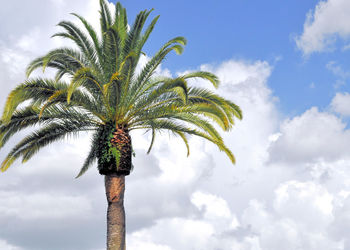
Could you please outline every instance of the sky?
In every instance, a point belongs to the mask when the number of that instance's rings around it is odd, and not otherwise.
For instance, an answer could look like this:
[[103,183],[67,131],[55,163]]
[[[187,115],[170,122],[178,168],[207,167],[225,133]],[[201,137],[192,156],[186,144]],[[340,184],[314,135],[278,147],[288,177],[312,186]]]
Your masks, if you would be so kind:
[[[270,0],[199,1],[148,1],[134,0],[120,2],[126,7],[130,24],[139,10],[155,8],[150,17],[161,16],[145,48],[146,57],[142,58],[143,64],[166,41],[176,36],[186,36],[188,43],[182,56],[171,54],[158,69],[158,74],[175,76],[192,70],[205,70],[215,73],[222,81],[217,93],[233,101],[242,108],[244,117],[231,132],[222,132],[223,138],[236,157],[237,165],[232,165],[225,155],[212,145],[197,138],[190,138],[191,155],[186,158],[186,150],[179,140],[165,134],[159,137],[151,153],[146,155],[150,134],[132,133],[136,154],[133,173],[126,178],[125,204],[127,223],[127,247],[131,250],[180,250],[184,249],[203,250],[290,250],[350,250],[350,132],[349,128],[350,116],[349,60],[350,46],[350,2],[346,0],[288,0],[284,1]],[[78,137],[51,145],[24,164],[17,162],[7,172],[0,174],[0,250],[100,250],[105,249],[106,207],[103,180],[94,167],[79,179],[75,179],[89,148],[89,134],[83,133]],[[75,20],[69,13],[74,12],[85,17],[98,28],[98,0],[92,0],[32,0],[28,1],[2,1],[0,11],[0,112],[9,92],[25,79],[25,68],[30,61],[54,48],[67,45],[65,41],[49,37],[58,31],[56,24],[63,19]],[[6,153],[26,132],[15,136],[0,153],[0,160],[4,159]],[[196,81],[192,85],[209,86],[206,82]],[[53,72],[48,71],[45,76],[50,77]]]

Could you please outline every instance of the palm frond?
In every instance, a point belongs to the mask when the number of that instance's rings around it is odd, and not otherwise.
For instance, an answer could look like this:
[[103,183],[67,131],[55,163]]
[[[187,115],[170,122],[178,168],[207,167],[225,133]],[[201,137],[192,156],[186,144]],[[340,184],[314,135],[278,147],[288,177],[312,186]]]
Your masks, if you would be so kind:
[[75,178],[78,178],[84,174],[91,166],[96,160],[97,158],[97,154],[99,139],[99,135],[96,131],[92,138],[90,151],[89,152],[87,158],[86,158],[82,167],[78,174]]
[[63,138],[70,134],[75,134],[88,128],[91,128],[89,123],[85,123],[69,121],[65,121],[61,122],[54,122],[34,132],[30,135],[26,137],[20,142],[10,151],[5,159],[1,165],[1,171],[3,172],[7,170],[13,163],[17,159],[22,156],[22,162],[26,162],[28,160],[43,147],[54,142]]
[[[149,81],[150,78],[154,73],[157,68],[164,59],[171,51],[175,51],[177,54],[181,54],[183,50],[182,46],[186,45],[186,41],[185,38],[181,37],[177,37],[175,38],[170,40],[162,46],[160,50],[151,58],[143,68],[141,72],[137,77],[136,81],[134,82],[133,86],[130,91],[132,93],[138,92],[137,90],[144,85],[145,82]],[[136,99],[139,96],[135,96]]]
[[182,76],[181,77],[185,79],[192,78],[198,78],[205,79],[211,82],[215,88],[218,88],[220,82],[217,76],[212,73],[203,71],[196,71],[198,72],[193,72],[186,74]]
[[53,122],[65,122],[74,121],[77,123],[85,123],[92,127],[97,126],[101,124],[101,122],[95,119],[94,115],[90,113],[84,112],[73,107],[69,108],[60,105],[56,105],[48,107],[41,114],[41,108],[37,106],[32,105],[15,111],[8,123],[0,125],[0,148],[4,146],[9,139],[16,133],[29,127],[32,127],[38,125],[47,125]]
[[102,56],[101,45],[98,37],[95,31],[92,26],[88,22],[85,18],[75,13],[72,13],[72,15],[76,16],[82,23],[87,31],[90,37],[93,42],[94,46],[94,50],[96,51],[98,57],[98,61],[100,61],[102,60]]
[[110,27],[112,23],[112,19],[110,11],[108,6],[105,0],[100,0],[100,19],[101,29],[102,33],[106,32],[106,30]]
[[[160,130],[168,130],[172,132],[181,132],[186,134],[193,135],[204,138],[205,139],[215,144],[219,149],[221,151],[225,152],[227,156],[228,156],[232,163],[235,163],[235,158],[231,151],[226,147],[223,141],[219,141],[213,138],[206,134],[195,129],[190,128],[179,123],[167,120],[162,119],[158,119],[156,120],[152,120],[152,125],[155,129]],[[145,121],[142,123],[132,129],[149,129],[151,125],[149,121]]]
[[67,48],[58,48],[60,49],[55,49],[51,51],[44,56],[36,59],[31,62],[28,66],[26,72],[28,78],[32,72],[37,68],[42,67],[44,72],[46,67],[50,67],[62,71],[66,74],[70,74],[70,75],[74,74],[74,71],[82,67],[84,67],[88,64],[80,52],[73,49]]

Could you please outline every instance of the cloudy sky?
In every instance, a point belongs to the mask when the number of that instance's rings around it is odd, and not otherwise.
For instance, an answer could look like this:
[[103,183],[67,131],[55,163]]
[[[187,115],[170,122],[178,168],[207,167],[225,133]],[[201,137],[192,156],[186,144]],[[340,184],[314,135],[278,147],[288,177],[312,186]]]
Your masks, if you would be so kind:
[[[134,172],[127,178],[125,201],[127,217],[127,245],[129,250],[231,250],[350,250],[350,118],[350,62],[350,2],[346,0],[288,0],[284,1],[274,0],[201,1],[195,4],[184,0],[172,2],[158,0],[150,1],[122,1],[128,11],[130,23],[140,10],[154,8],[153,16],[162,15],[146,47],[146,52],[149,57],[166,41],[175,36],[184,35],[189,41],[183,56],[170,55],[160,69],[160,73],[175,76],[181,72],[201,69],[210,71],[218,75],[222,83],[218,92],[241,106],[244,113],[244,121],[237,121],[235,129],[222,135],[236,156],[237,164],[232,166],[227,157],[213,146],[197,138],[191,138],[191,156],[187,158],[184,147],[178,140],[167,136],[159,137],[151,154],[145,153],[150,138],[148,134],[132,134],[136,152]],[[74,179],[88,150],[89,134],[82,134],[78,140],[70,140],[50,146],[24,165],[17,163],[5,173],[0,175],[0,250],[101,250],[105,248],[105,217],[106,207],[103,179],[94,168],[78,180]],[[49,37],[57,31],[56,24],[63,19],[73,19],[68,13],[77,12],[98,26],[98,0],[32,0],[28,1],[3,1],[0,10],[0,112],[10,90],[25,79],[24,70],[29,61],[51,49],[66,44],[59,39]],[[0,161],[20,136],[21,133],[0,152]],[[198,81],[192,84],[202,85],[207,83]]]

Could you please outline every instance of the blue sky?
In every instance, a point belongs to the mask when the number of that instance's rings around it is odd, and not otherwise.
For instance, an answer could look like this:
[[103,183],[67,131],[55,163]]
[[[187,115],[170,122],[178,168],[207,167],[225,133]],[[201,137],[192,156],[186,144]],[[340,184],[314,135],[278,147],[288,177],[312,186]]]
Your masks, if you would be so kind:
[[[140,57],[141,67],[166,40],[180,35],[187,38],[188,43],[182,56],[171,54],[157,70],[157,74],[175,76],[183,71],[207,70],[220,77],[221,85],[217,93],[233,101],[243,109],[244,119],[236,122],[234,129],[227,133],[222,132],[223,140],[236,156],[237,163],[233,166],[224,154],[212,145],[197,138],[190,138],[191,155],[187,158],[185,148],[179,139],[163,135],[157,137],[151,153],[146,155],[151,136],[142,132],[131,134],[136,154],[133,173],[126,179],[127,250],[144,250],[282,250],[333,250],[350,250],[350,128],[349,58],[350,48],[350,0],[282,0],[163,1],[126,0],[121,3],[126,7],[130,23],[139,11],[154,8],[153,16],[161,16],[145,48],[148,57]],[[88,151],[91,134],[84,133],[78,138],[71,138],[45,148],[24,165],[19,160],[6,172],[0,175],[0,250],[105,250],[106,204],[103,180],[94,167],[79,179],[74,179]],[[98,0],[32,0],[28,1],[6,1],[0,4],[0,104],[4,103],[11,90],[25,79],[25,68],[30,61],[54,48],[72,44],[50,36],[59,30],[55,25],[62,20],[75,20],[69,13],[80,13],[98,30]],[[24,131],[13,138],[0,152],[0,161],[4,159],[6,153],[29,131]],[[209,86],[207,82],[199,81],[189,83]],[[51,77],[53,72],[48,71],[44,76]]]
[[199,2],[189,1],[177,1],[175,5],[164,1],[121,1],[128,11],[131,21],[139,10],[154,8],[153,16],[160,14],[161,17],[146,48],[150,54],[154,53],[165,40],[175,36],[182,35],[188,39],[188,44],[183,55],[179,57],[172,54],[164,65],[174,71],[180,71],[190,68],[194,69],[204,63],[219,63],[233,58],[247,60],[265,60],[275,67],[268,83],[279,100],[279,109],[288,114],[299,114],[309,107],[315,105],[325,109],[337,91],[345,91],[349,89],[347,86],[333,87],[338,77],[325,67],[332,60],[345,69],[350,65],[347,61],[350,52],[339,49],[344,41],[339,41],[334,51],[323,53],[314,53],[308,56],[304,56],[301,50],[296,47],[295,38],[303,32],[303,27],[307,13],[314,10],[317,1],[289,0],[285,1],[273,0],[266,1],[252,0],[248,1],[244,0],[224,1],[216,2],[207,0]]

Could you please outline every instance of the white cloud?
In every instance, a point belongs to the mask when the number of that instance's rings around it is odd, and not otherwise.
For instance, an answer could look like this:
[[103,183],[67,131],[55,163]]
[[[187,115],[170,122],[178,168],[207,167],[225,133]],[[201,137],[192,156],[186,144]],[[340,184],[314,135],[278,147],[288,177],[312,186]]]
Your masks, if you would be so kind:
[[205,214],[204,216],[211,219],[214,219],[222,217],[226,218],[231,217],[231,214],[226,201],[223,199],[214,195],[204,193],[200,192],[196,192],[192,194],[191,202],[199,209],[203,209],[205,210]]
[[326,68],[331,71],[334,75],[340,78],[345,80],[346,79],[350,77],[350,72],[345,70],[339,65],[334,61],[329,61],[331,62],[327,63]]
[[331,62],[327,63],[326,68],[332,72],[337,78],[337,79],[333,86],[335,87],[333,88],[338,88],[342,86],[346,85],[346,81],[350,78],[350,72],[346,70],[345,70],[338,64],[334,61],[329,61]]
[[342,204],[338,204],[335,208],[335,219],[331,225],[329,229],[330,232],[336,240],[341,241],[339,240],[344,240],[344,249],[348,249],[350,246],[350,215],[350,196],[342,201]]
[[78,214],[81,218],[83,217],[87,218],[92,215],[91,212],[91,205],[89,200],[85,197],[73,196],[56,194],[40,193],[29,194],[12,192],[7,191],[5,192],[1,191],[0,194],[0,211],[1,217],[14,217],[21,220],[47,220],[45,221],[75,218]]
[[22,248],[17,247],[10,244],[8,244],[8,242],[4,240],[1,240],[0,238],[0,249],[5,250],[22,250]]
[[273,161],[292,163],[316,161],[320,159],[329,160],[334,160],[340,157],[347,158],[350,139],[350,131],[346,129],[346,125],[336,116],[330,113],[320,112],[315,106],[301,115],[284,121],[281,126],[281,136],[271,145],[270,152],[270,159]]
[[[208,70],[216,73],[222,82],[221,86],[218,90],[219,94],[233,101],[239,105],[243,111],[243,120],[238,122],[232,133],[225,134],[229,145],[237,157],[238,165],[259,166],[266,157],[266,148],[270,142],[268,138],[276,129],[278,116],[275,105],[277,99],[273,97],[271,91],[267,86],[267,81],[272,71],[272,67],[265,61],[257,61],[253,62],[229,60],[223,63],[217,68],[205,65],[200,68],[203,70]],[[259,124],[259,129],[255,129],[257,124]],[[239,147],[235,142],[240,141]],[[249,163],[241,161],[249,160]]]
[[[184,225],[201,222],[203,228],[213,228],[216,234],[207,233],[207,241],[199,240],[194,237],[187,242],[186,248],[201,249],[202,244],[208,249],[280,249],[281,243],[288,249],[345,249],[343,242],[344,236],[339,233],[341,228],[347,225],[333,212],[336,201],[344,208],[342,201],[346,198],[337,195],[349,188],[347,169],[349,162],[346,158],[348,132],[341,120],[334,115],[312,108],[300,116],[282,122],[279,130],[276,125],[278,118],[274,105],[275,101],[266,85],[271,69],[266,62],[245,62],[232,60],[215,67],[206,64],[202,69],[211,70],[223,79],[220,93],[238,103],[244,111],[244,120],[238,123],[233,132],[225,135],[225,139],[238,157],[237,165],[232,168],[223,154],[214,153],[215,148],[205,143],[203,152],[201,144],[195,145],[193,154],[199,157],[186,166],[186,161],[191,161],[192,156],[180,164],[181,153],[176,155],[174,164],[168,164],[174,159],[164,147],[170,147],[170,152],[177,152],[173,144],[169,145],[162,140],[155,152],[161,151],[165,158],[160,165],[168,165],[173,168],[161,167],[163,174],[172,176],[170,184],[182,183],[179,187],[185,186],[187,193],[182,196],[182,201],[192,193],[191,200],[200,213],[187,208],[185,215],[179,211],[168,217],[163,213],[155,224],[130,234],[130,239],[142,242],[168,246],[176,250],[184,247],[177,237],[188,238],[187,232],[178,229],[175,234],[172,218],[176,218]],[[215,155],[212,173],[204,179],[192,178],[198,175],[198,163],[206,162],[209,156]],[[159,231],[171,235],[176,235],[174,242],[166,237],[159,241]],[[339,231],[333,230],[338,237],[337,239],[327,231],[333,225]],[[172,197],[179,203],[181,195],[172,193]],[[182,209],[191,204],[182,202]],[[285,156],[292,158],[284,161]],[[287,164],[290,168],[280,167]],[[190,188],[195,184],[197,189]],[[275,156],[272,161],[268,157]],[[230,72],[240,72],[231,75]]]
[[150,250],[170,250],[172,249],[168,246],[167,245],[155,244],[154,243],[145,241],[143,238],[139,239],[138,240],[138,235],[132,235],[127,241],[128,249],[135,250],[139,249]]
[[342,242],[333,239],[326,233],[328,228],[333,220],[332,209],[332,195],[321,186],[314,183],[308,182],[289,181],[281,184],[275,191],[274,204],[273,208],[268,209],[267,206],[256,200],[251,201],[248,208],[244,212],[242,218],[242,224],[251,229],[254,234],[259,235],[259,241],[262,249],[277,250],[283,245],[285,249],[303,249],[308,250],[315,249],[343,249]]
[[303,32],[296,40],[297,47],[306,55],[308,55],[314,52],[321,52],[333,49],[335,41],[339,38],[346,40],[350,37],[350,28],[348,24],[350,20],[348,13],[350,9],[350,2],[346,0],[327,0],[325,1],[321,1],[316,5],[315,9],[307,14]]
[[[214,228],[209,224],[203,221],[199,220],[188,219],[180,218],[172,218],[157,221],[155,225],[149,228],[135,232],[130,235],[130,241],[136,241],[145,242],[146,247],[150,243],[153,245],[160,245],[165,249],[169,248],[170,249],[205,249],[207,243],[209,238],[215,233]],[[143,243],[139,243],[139,247],[141,245],[143,250]],[[138,248],[133,248],[131,249],[135,250]],[[136,243],[131,243],[132,246]]]
[[275,191],[274,209],[279,213],[295,221],[298,221],[312,227],[317,229],[320,225],[329,223],[332,218],[333,203],[333,197],[325,188],[318,184],[312,182],[308,182],[288,181],[290,182],[282,183]]
[[273,219],[270,214],[266,211],[266,207],[262,203],[255,199],[251,199],[253,200],[250,200],[248,206],[244,211],[242,215],[242,225],[249,228],[254,232],[256,233],[260,231],[264,226],[272,223],[272,219]]
[[337,93],[331,102],[331,106],[332,110],[333,110],[341,115],[346,116],[350,116],[350,94],[348,93]]

